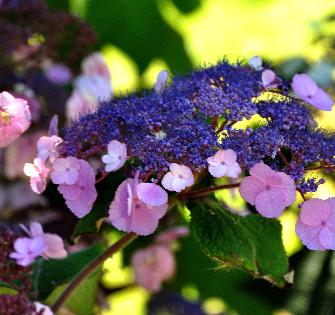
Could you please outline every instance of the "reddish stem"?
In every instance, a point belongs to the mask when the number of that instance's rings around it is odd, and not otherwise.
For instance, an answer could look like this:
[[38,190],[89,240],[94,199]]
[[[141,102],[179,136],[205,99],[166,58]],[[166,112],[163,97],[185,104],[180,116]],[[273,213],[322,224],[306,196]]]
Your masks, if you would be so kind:
[[213,187],[208,187],[201,189],[192,191],[185,193],[180,194],[179,197],[181,199],[193,198],[208,194],[208,193],[213,192],[219,190],[226,189],[230,189],[239,187],[240,183],[236,183],[232,184],[221,185]]

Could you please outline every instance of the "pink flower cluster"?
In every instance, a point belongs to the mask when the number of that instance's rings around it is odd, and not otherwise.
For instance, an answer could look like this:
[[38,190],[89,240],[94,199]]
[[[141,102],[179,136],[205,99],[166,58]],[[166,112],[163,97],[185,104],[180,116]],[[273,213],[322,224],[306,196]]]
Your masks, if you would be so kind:
[[29,237],[25,237],[19,238],[15,241],[14,246],[14,252],[10,254],[10,258],[15,259],[17,263],[22,266],[27,266],[31,264],[37,257],[41,256],[45,258],[61,259],[66,257],[67,253],[64,248],[64,244],[62,239],[57,235],[48,233],[44,233],[41,225],[36,222],[31,222],[29,231],[26,227],[22,226],[23,230],[27,233]]
[[169,279],[174,275],[176,267],[175,258],[172,247],[172,242],[177,240],[181,237],[187,236],[189,232],[188,228],[184,227],[176,227],[158,235],[153,244],[147,248],[135,251],[132,257],[132,264],[134,268],[135,278],[135,282],[150,292],[158,292],[161,288],[163,282]]
[[28,105],[26,101],[22,99],[13,97],[12,95],[7,92],[2,92],[0,95],[0,148],[3,148],[13,142],[21,136],[29,127],[31,123],[31,118],[30,111]]
[[108,99],[112,97],[111,76],[108,68],[101,54],[97,53],[94,53],[85,58],[82,64],[82,74],[74,81],[75,88],[67,102],[66,107],[66,113],[69,120],[77,118],[81,114],[95,111],[97,107],[99,99]]

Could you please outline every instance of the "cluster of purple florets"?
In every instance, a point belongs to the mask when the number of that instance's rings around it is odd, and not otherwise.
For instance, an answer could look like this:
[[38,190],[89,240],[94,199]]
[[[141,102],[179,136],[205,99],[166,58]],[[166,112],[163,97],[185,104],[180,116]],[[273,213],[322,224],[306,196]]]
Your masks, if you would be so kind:
[[[270,91],[270,97],[265,100],[258,98],[264,91],[262,84],[261,71],[239,64],[232,65],[224,61],[215,66],[195,71],[186,77],[176,77],[173,81],[161,94],[148,92],[144,94],[127,96],[102,103],[96,112],[81,117],[65,130],[63,154],[85,158],[92,155],[100,155],[106,151],[106,146],[111,140],[116,139],[126,144],[130,154],[137,162],[136,167],[147,173],[160,178],[167,170],[171,162],[188,165],[192,170],[197,171],[207,167],[206,159],[220,149],[232,149],[237,153],[239,165],[246,170],[263,160],[274,169],[284,171],[295,179],[298,186],[301,184],[304,191],[313,191],[320,182],[315,180],[307,185],[303,178],[306,167],[318,162],[334,164],[335,134],[327,134],[317,128],[307,104],[293,97],[285,90]],[[234,123],[249,118],[258,113],[266,121],[260,125],[240,130],[234,129]]]

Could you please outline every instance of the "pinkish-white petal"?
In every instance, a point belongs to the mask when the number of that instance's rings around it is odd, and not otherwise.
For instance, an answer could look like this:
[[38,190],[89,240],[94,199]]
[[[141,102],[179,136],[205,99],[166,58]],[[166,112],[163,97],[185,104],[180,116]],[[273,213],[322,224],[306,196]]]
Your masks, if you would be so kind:
[[267,165],[262,162],[254,165],[249,171],[250,175],[251,175],[258,178],[259,179],[263,182],[265,183],[266,182],[268,178],[272,177],[275,172]]
[[154,87],[154,89],[157,94],[161,94],[167,86],[169,76],[169,72],[165,70],[161,70],[157,76],[156,81]]
[[261,57],[258,56],[255,56],[251,57],[248,61],[249,66],[250,66],[256,70],[258,71],[262,69],[262,61]]
[[209,166],[208,169],[209,173],[214,177],[219,178],[226,176],[227,172],[227,165],[223,164],[219,164],[221,165],[213,166]]
[[166,189],[170,191],[173,191],[174,190],[172,186],[172,183],[174,179],[175,178],[171,172],[167,172],[169,173],[166,173],[162,179],[162,186]]
[[235,163],[229,164],[227,164],[227,169],[226,176],[232,178],[238,178],[241,172],[241,169],[238,163],[236,161]]
[[327,249],[334,250],[335,250],[335,230],[330,228],[326,226],[324,226],[321,231],[319,235],[319,239],[322,246]]
[[231,164],[236,163],[237,156],[234,150],[228,149],[224,151],[224,157],[223,161],[227,164]]
[[29,230],[29,234],[32,238],[36,238],[39,237],[43,235],[43,229],[41,224],[37,222],[32,222],[31,221]]

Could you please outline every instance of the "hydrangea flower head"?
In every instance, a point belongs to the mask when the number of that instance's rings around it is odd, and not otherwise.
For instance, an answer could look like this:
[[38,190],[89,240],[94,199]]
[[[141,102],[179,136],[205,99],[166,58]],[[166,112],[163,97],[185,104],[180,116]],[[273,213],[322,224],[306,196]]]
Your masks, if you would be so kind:
[[174,255],[171,250],[167,247],[158,245],[154,245],[144,249],[138,250],[133,254],[132,259],[132,264],[134,268],[135,276],[135,282],[150,292],[157,292],[161,289],[162,281],[170,279],[174,275],[175,271],[175,260]]
[[153,233],[156,229],[160,218],[164,216],[168,207],[168,194],[160,187],[153,183],[140,183],[137,178],[134,179],[127,179],[121,183],[116,192],[114,199],[111,204],[109,210],[109,218],[112,224],[117,228],[123,231],[129,232],[133,232],[140,235],[148,235]]
[[127,156],[127,149],[125,144],[120,142],[116,140],[111,140],[113,141],[110,141],[107,147],[108,153],[102,157],[102,161],[106,164],[105,169],[106,173],[107,172],[115,171],[121,168],[125,164]]
[[97,197],[97,192],[95,188],[95,173],[89,163],[84,160],[78,160],[79,165],[78,174],[78,179],[75,183],[71,185],[67,184],[62,184],[58,186],[58,190],[63,196],[69,209],[79,218],[81,218],[90,212]]
[[48,168],[43,160],[37,157],[36,159],[35,157],[33,164],[31,163],[27,163],[24,165],[24,169],[23,169],[26,176],[30,177],[30,185],[33,191],[39,194],[40,194],[45,190],[47,182],[47,178],[50,171],[50,169]]
[[256,70],[257,70],[257,71],[262,69],[262,61],[261,57],[257,56],[255,56],[251,57],[248,61],[249,66],[250,66]]
[[306,247],[312,250],[335,250],[335,198],[330,198],[326,200],[322,200],[316,198],[305,201],[302,206],[300,216],[298,219],[296,226],[296,233]]
[[56,159],[52,164],[53,169],[50,175],[51,179],[54,184],[63,184],[72,185],[76,183],[78,179],[80,166],[79,160],[77,158],[69,156],[70,157]]
[[157,94],[161,94],[165,89],[167,86],[169,76],[169,72],[165,70],[161,70],[157,76],[156,83],[155,81],[154,89]]
[[215,177],[220,178],[224,176],[226,176],[234,178],[238,178],[241,172],[241,169],[239,165],[236,161],[237,157],[235,151],[234,151],[230,149],[226,150],[219,150],[219,151],[215,153],[215,155],[208,158],[207,161],[209,165],[208,169],[211,175]]
[[249,170],[250,176],[244,178],[241,182],[239,189],[242,198],[251,204],[255,206],[258,212],[265,217],[270,218],[278,217],[283,211],[287,207],[295,202],[296,197],[295,184],[292,178],[283,172],[277,172],[271,169],[270,167],[263,163],[258,163]]
[[44,136],[40,137],[37,143],[37,150],[38,152],[37,157],[38,157],[45,162],[49,159],[52,162],[59,156],[58,147],[63,141],[62,138],[59,137],[55,135],[51,135],[53,136]]
[[22,135],[29,127],[31,122],[31,118],[29,108],[27,103],[25,100],[18,98],[14,98],[10,93],[6,92],[2,92],[0,95],[0,148],[6,147],[9,144],[14,141]]
[[186,188],[192,186],[194,183],[194,177],[192,172],[190,168],[184,165],[180,165],[175,163],[171,163],[169,167],[170,168],[170,172],[166,173],[163,178],[162,181],[162,186],[166,189],[172,191],[180,192]]
[[293,78],[291,86],[295,94],[301,98],[306,102],[320,110],[331,111],[334,102],[331,98],[324,90],[317,86],[313,79],[307,74],[296,74]]

